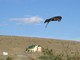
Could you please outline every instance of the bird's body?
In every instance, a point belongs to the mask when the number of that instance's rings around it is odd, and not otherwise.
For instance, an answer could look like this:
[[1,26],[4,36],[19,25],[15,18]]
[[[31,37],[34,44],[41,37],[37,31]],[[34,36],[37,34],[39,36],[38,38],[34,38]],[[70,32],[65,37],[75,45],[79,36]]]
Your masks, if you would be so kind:
[[60,16],[56,16],[52,18],[51,17],[52,21],[59,21],[63,18]]

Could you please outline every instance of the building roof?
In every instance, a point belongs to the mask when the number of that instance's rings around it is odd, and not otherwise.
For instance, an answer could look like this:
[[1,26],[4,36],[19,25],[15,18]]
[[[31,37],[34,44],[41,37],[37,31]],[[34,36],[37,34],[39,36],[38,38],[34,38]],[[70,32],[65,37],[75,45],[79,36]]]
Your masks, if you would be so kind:
[[28,49],[31,49],[35,47],[36,46],[40,47],[40,45],[32,45],[28,46]]
[[28,46],[29,50],[31,48],[33,48],[37,45],[32,45]]

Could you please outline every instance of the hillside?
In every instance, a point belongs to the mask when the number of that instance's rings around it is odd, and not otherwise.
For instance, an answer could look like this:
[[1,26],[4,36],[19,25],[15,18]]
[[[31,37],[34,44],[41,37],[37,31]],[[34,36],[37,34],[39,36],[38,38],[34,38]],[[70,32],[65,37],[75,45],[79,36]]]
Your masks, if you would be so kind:
[[[38,38],[34,37],[36,38],[32,37],[27,37],[13,36],[0,36],[0,56],[4,57],[2,55],[3,50],[4,51],[7,51],[8,52],[10,56],[15,57],[15,59],[13,60],[23,60],[28,59],[29,60],[29,58],[27,58],[27,56],[31,58],[32,58],[36,59],[38,55],[39,54],[41,53],[33,53],[27,54],[25,53],[25,49],[30,45],[37,44],[35,45],[40,45],[44,48],[48,48],[47,47],[50,49],[53,49],[53,51],[58,53],[67,48],[67,47],[73,51],[77,50],[80,51],[80,42],[65,40],[51,39],[43,38]],[[23,56],[22,55],[24,56],[21,58],[17,57],[19,56]]]

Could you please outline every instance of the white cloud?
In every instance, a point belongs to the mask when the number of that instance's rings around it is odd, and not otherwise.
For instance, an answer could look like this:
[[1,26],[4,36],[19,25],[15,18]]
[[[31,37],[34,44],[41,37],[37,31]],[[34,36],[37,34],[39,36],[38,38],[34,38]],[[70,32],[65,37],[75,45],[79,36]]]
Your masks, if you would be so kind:
[[18,22],[18,23],[27,24],[39,23],[43,21],[43,18],[42,18],[38,16],[33,16],[33,17],[21,18],[11,18],[10,20]]

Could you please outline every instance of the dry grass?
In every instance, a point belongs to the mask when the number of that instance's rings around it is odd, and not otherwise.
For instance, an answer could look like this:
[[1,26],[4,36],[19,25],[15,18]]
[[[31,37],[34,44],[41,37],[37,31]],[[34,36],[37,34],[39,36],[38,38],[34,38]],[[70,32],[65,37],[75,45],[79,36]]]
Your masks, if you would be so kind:
[[[23,59],[21,60],[29,59],[27,57],[30,57],[30,60],[33,59],[34,59],[36,60],[36,56],[40,53],[36,53],[26,54],[24,52],[27,46],[34,44],[36,44],[40,45],[44,48],[48,48],[47,47],[51,49],[53,49],[54,52],[59,53],[65,50],[65,51],[69,53],[70,52],[80,51],[80,42],[65,40],[61,40],[53,39],[39,38],[24,37],[12,36],[0,36],[0,56],[2,56],[2,52],[5,51],[9,52],[9,55],[15,58],[13,59],[15,60],[19,60]],[[24,57],[20,58],[16,56],[18,55],[21,54],[25,56],[28,56],[26,57]]]

